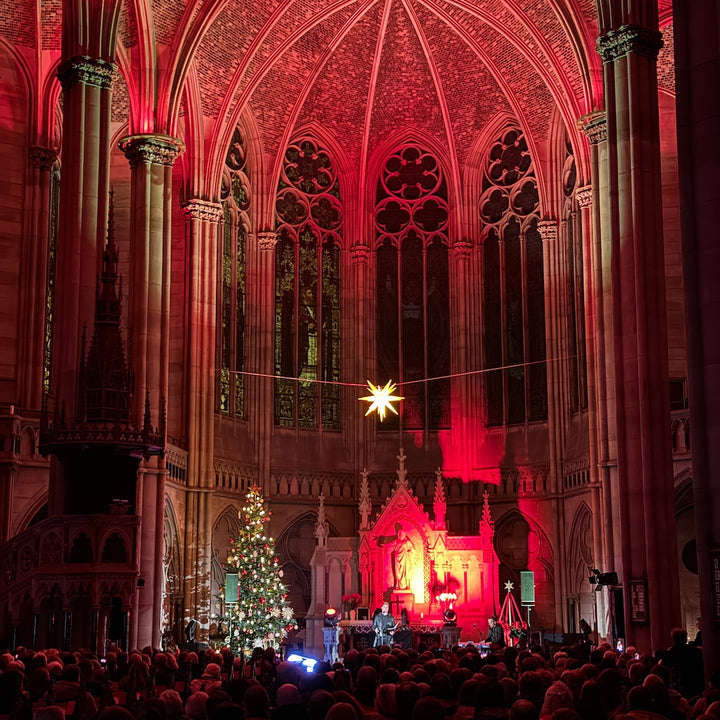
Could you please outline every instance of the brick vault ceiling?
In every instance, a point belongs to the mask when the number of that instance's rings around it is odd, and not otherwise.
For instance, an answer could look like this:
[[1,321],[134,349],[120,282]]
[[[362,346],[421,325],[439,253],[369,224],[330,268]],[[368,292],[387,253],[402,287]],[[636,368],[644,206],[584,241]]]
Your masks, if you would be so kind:
[[[205,115],[226,117],[247,104],[253,109],[267,152],[274,153],[295,129],[315,122],[330,131],[342,143],[351,160],[360,161],[397,131],[410,128],[430,134],[462,162],[482,128],[497,114],[513,115],[541,140],[547,135],[550,115],[556,105],[570,122],[592,109],[596,29],[594,0],[305,0],[301,2],[289,1],[278,3],[226,4],[206,33],[195,55]],[[156,5],[155,13],[178,16],[174,1]]]
[[[226,141],[241,115],[251,113],[267,153],[275,155],[300,128],[319,125],[342,145],[350,161],[363,168],[377,147],[413,130],[428,135],[461,164],[485,128],[497,117],[511,116],[521,123],[534,145],[548,140],[553,113],[572,129],[580,116],[602,106],[602,68],[595,46],[598,30],[595,0],[203,0],[197,1],[161,0],[125,0],[119,34],[129,59],[143,36],[154,38],[155,56],[158,88],[183,87],[188,80],[196,88],[194,113],[201,113],[214,138]],[[668,14],[668,0],[661,0],[660,14]]]

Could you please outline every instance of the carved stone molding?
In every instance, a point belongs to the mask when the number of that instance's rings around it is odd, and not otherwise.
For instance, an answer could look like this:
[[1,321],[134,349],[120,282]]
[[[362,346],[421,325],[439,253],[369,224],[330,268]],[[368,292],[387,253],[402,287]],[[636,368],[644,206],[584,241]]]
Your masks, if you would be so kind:
[[631,53],[653,60],[657,59],[659,51],[663,46],[662,33],[643,27],[635,25],[627,25],[611,31],[597,39],[597,50],[606,64],[612,62]]
[[583,187],[576,190],[575,195],[579,208],[584,208],[591,207],[592,203],[592,187],[589,185]]
[[54,149],[41,146],[30,146],[28,149],[28,154],[29,160],[32,166],[40,170],[49,171],[57,159],[58,155],[57,151]]
[[89,85],[105,89],[110,89],[116,68],[116,64],[99,59],[94,59],[87,56],[77,56],[62,62],[58,68],[57,75],[64,91],[68,90],[78,83]]
[[467,260],[471,257],[474,246],[473,242],[467,238],[463,238],[454,242],[452,247],[458,259],[463,260]]
[[366,264],[368,261],[370,250],[368,246],[359,244],[351,247],[351,256],[353,264]]
[[258,248],[262,251],[274,251],[278,240],[278,236],[276,232],[268,229],[257,233]]
[[596,112],[582,117],[578,122],[578,127],[587,137],[591,145],[595,145],[607,139],[607,129],[606,114],[603,112]]
[[222,216],[222,207],[219,203],[215,203],[199,199],[193,199],[186,202],[182,207],[183,212],[188,220],[197,220],[207,222],[216,222],[220,220]]
[[554,220],[546,220],[538,222],[537,227],[543,242],[554,242],[557,240],[558,232],[558,223]]
[[119,141],[118,146],[128,159],[131,168],[135,168],[141,164],[157,164],[167,166],[172,166],[179,155],[185,148],[181,141],[173,137],[159,134],[146,134],[129,136]]

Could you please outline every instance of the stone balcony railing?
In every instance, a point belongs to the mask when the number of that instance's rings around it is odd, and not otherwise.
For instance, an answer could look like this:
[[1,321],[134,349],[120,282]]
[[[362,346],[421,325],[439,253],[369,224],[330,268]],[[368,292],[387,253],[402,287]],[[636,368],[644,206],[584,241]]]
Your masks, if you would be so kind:
[[[140,520],[136,515],[111,514],[107,515],[70,515],[56,516],[39,522],[0,547],[0,596],[27,594],[34,603],[42,601],[42,594],[57,586],[67,599],[73,589],[82,585],[97,593],[105,591],[92,580],[101,577],[106,581],[135,585],[138,573],[136,539]],[[117,512],[122,513],[126,508],[118,507]]]

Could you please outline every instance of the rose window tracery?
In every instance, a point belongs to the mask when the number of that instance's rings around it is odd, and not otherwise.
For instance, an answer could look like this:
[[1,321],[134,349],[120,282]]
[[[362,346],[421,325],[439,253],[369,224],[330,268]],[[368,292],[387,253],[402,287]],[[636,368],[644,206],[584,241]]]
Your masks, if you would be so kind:
[[246,155],[241,131],[236,127],[229,147],[223,171],[220,197],[223,204],[223,218],[220,297],[220,328],[218,405],[221,413],[240,417],[244,416],[245,388],[245,327],[246,275],[245,271],[247,238],[250,225],[248,212],[251,204],[251,188],[247,170]]
[[478,205],[484,256],[483,269],[483,305],[486,420],[489,425],[514,424],[547,418],[547,398],[545,356],[544,303],[544,283],[542,241],[538,230],[539,212],[539,197],[532,158],[524,134],[517,127],[507,127],[492,144],[487,153],[483,169],[482,190]]
[[339,182],[329,154],[313,138],[303,138],[289,145],[286,152],[275,204],[277,233],[276,264],[275,373],[275,421],[278,425],[335,429],[340,427],[340,396],[338,384],[340,371],[340,252],[343,215]]
[[[439,429],[449,426],[449,381],[445,378],[449,373],[449,336],[448,224],[449,218],[446,182],[441,167],[433,155],[419,146],[411,145],[399,149],[386,160],[379,177],[375,212],[377,305],[376,320],[377,362],[379,377],[397,379],[403,384],[402,425],[407,430]],[[383,421],[382,429],[397,429],[400,420],[394,416]]]

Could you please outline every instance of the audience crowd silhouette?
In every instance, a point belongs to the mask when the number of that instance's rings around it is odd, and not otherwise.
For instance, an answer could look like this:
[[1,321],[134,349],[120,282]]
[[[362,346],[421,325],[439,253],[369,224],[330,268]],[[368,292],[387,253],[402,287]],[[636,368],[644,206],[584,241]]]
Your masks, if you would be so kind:
[[51,649],[40,651],[23,648],[0,656],[0,720],[262,720],[661,720],[720,720],[720,672],[704,683],[701,650],[688,642],[685,631],[675,629],[668,650],[640,655],[632,646],[620,654],[605,643],[591,650],[587,645],[563,647],[550,654],[537,645],[523,651],[515,647],[493,648],[487,655],[472,644],[446,649],[384,647],[347,651],[341,663],[318,663],[310,674],[299,665],[278,659],[272,649],[256,648],[248,660],[233,655],[230,649],[168,652],[147,648],[126,653],[112,645],[101,660],[89,651],[65,652]]

